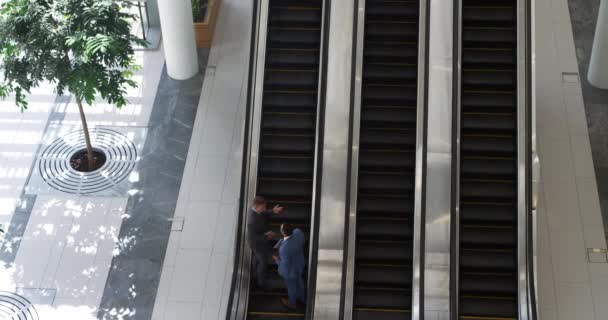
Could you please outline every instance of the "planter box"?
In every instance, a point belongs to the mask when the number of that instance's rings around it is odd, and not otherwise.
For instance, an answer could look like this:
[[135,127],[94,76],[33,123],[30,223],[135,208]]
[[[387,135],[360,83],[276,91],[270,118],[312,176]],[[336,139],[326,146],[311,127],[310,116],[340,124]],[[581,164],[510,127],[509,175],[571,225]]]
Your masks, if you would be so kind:
[[207,9],[205,18],[203,22],[195,22],[194,25],[195,37],[197,48],[210,48],[213,37],[215,27],[220,5],[221,5],[221,0],[210,0]]

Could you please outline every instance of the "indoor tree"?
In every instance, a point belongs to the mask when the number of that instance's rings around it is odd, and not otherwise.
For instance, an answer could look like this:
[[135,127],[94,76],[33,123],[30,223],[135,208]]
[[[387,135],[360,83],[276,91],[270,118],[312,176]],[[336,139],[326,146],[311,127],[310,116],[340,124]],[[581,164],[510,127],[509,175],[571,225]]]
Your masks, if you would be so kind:
[[52,84],[57,95],[71,94],[78,106],[86,143],[85,159],[89,169],[95,168],[95,160],[84,110],[82,104],[92,105],[97,95],[119,108],[127,104],[125,96],[129,87],[137,87],[136,82],[131,78],[138,67],[134,60],[134,45],[145,46],[145,42],[131,33],[131,23],[137,17],[127,11],[131,4],[125,0],[0,0],[0,66],[3,70],[4,78],[0,77],[0,97],[4,98],[14,94],[16,105],[23,111],[29,106],[25,95],[45,81]]

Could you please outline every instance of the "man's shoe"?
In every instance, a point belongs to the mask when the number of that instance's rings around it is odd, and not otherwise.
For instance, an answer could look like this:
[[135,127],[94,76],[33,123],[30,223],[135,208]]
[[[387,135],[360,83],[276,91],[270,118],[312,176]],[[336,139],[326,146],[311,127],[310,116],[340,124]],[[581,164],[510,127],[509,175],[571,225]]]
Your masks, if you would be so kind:
[[287,308],[288,309],[293,310],[297,309],[295,308],[297,307],[289,304],[289,300],[287,298],[281,297],[280,300],[281,304]]

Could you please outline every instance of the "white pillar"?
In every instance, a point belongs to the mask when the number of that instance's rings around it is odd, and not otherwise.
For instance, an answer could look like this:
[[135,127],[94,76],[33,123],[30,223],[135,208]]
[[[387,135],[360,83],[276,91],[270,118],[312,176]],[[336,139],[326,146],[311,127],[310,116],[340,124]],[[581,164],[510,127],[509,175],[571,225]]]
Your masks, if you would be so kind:
[[601,89],[608,89],[608,0],[601,0],[593,46],[588,73],[588,80],[592,85]]
[[158,4],[166,63],[168,75],[172,78],[178,80],[183,80],[191,78],[198,73],[199,68],[194,33],[192,9],[191,0],[158,0]]

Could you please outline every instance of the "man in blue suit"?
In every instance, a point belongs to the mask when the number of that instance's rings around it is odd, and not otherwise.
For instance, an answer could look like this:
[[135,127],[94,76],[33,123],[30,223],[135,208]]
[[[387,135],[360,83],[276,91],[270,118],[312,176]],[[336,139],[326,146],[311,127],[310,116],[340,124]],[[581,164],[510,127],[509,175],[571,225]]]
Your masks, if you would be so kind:
[[306,263],[304,253],[305,238],[303,233],[300,229],[296,229],[290,224],[285,223],[281,225],[281,233],[283,238],[279,244],[278,255],[273,257],[278,266],[278,273],[285,280],[289,298],[281,297],[281,303],[288,308],[292,309],[296,308],[297,302],[305,303],[305,292],[303,274]]

